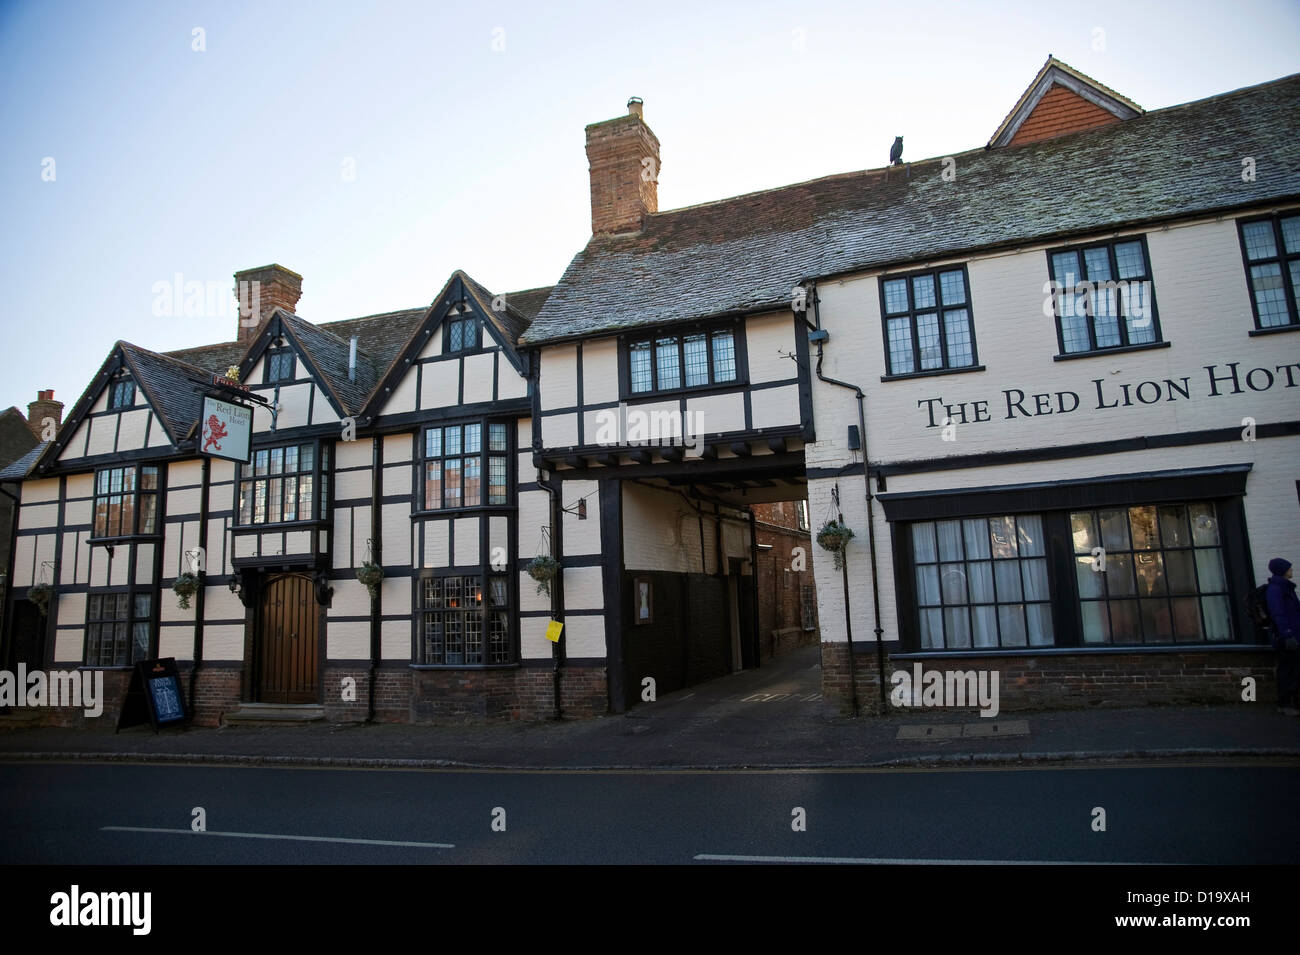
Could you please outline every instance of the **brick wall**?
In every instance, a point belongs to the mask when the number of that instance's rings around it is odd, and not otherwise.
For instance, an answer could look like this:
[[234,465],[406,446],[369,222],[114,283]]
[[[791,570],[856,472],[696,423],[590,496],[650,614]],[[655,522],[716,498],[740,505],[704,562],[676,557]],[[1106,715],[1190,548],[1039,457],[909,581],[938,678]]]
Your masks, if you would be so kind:
[[[761,659],[765,660],[799,646],[818,642],[817,631],[803,631],[801,587],[814,585],[813,548],[810,532],[798,530],[798,500],[753,506],[756,522],[756,541],[759,546],[758,561],[759,640]],[[803,549],[802,570],[795,570],[795,548]],[[816,620],[815,597],[812,610]]]
[[[495,670],[410,670],[412,685],[410,700],[412,723],[535,721],[551,719],[554,713],[554,674],[548,667],[525,667]],[[584,717],[606,712],[605,668],[566,667],[562,673],[561,695],[565,717]]]
[[[324,673],[322,701],[329,722],[363,722],[368,718],[369,692],[369,667],[327,666]],[[411,721],[412,682],[410,669],[402,667],[381,667],[375,671],[375,722],[403,723]],[[354,700],[344,700],[344,681],[347,677],[355,681],[347,695],[356,696]]]
[[1115,115],[1062,86],[1053,85],[1042,98],[1022,124],[1008,144],[1013,146],[1043,140],[1067,133],[1087,130],[1121,122]]
[[616,119],[590,125],[586,129],[586,151],[589,162],[592,223],[593,234],[640,231],[644,214],[657,212],[657,183],[659,163],[659,141],[637,111]]
[[[219,726],[223,715],[238,709],[242,698],[243,667],[211,667],[203,666],[199,669],[195,690],[195,703],[194,724],[204,726]],[[189,670],[185,668],[182,672],[184,688],[189,686]]]
[[[1025,656],[978,659],[926,660],[922,670],[982,670],[998,672],[999,712],[1032,709],[1061,709],[1094,706],[1128,707],[1155,704],[1241,703],[1244,677],[1255,678],[1257,703],[1276,702],[1275,655],[1270,651],[1244,650],[1238,653],[1208,652]],[[850,690],[847,647],[844,643],[822,643],[822,684],[827,707],[842,716],[849,712]],[[878,671],[873,644],[855,644],[856,686],[861,715],[879,712]],[[886,691],[894,689],[890,678],[895,669],[913,670],[914,661],[891,661],[886,653],[885,669]],[[954,714],[969,715],[977,710],[953,710]]]

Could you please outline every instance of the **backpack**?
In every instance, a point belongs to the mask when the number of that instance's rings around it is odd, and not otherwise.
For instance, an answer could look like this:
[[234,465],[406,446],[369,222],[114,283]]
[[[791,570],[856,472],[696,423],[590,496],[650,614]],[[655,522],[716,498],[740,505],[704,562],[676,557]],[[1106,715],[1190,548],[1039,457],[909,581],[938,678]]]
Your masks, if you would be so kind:
[[1265,583],[1248,591],[1245,601],[1245,607],[1248,615],[1255,627],[1257,635],[1267,636],[1271,638],[1274,627],[1267,603],[1267,592],[1269,584]]

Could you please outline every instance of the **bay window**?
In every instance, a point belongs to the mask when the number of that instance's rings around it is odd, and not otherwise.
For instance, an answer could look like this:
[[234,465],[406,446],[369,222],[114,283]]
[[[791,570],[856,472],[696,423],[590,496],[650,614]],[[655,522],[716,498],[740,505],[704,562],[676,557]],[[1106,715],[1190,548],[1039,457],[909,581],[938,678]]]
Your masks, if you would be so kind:
[[509,428],[505,422],[475,422],[432,427],[425,429],[423,463],[423,510],[439,510],[469,507],[506,505],[509,500],[510,453]]
[[322,444],[318,450],[316,443],[312,442],[253,450],[251,465],[240,465],[239,500],[239,524],[244,525],[271,524],[325,519],[328,515],[329,444]]
[[121,467],[102,469],[96,472],[95,480],[92,538],[112,538],[158,534],[158,490],[159,468],[153,465],[130,465]]

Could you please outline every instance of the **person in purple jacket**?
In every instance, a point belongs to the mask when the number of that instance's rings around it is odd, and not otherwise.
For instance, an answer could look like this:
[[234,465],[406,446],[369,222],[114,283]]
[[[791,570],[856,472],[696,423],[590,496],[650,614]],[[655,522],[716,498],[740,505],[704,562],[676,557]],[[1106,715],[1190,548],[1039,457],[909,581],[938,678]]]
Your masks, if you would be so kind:
[[1297,585],[1292,581],[1293,572],[1291,562],[1279,557],[1269,561],[1268,568],[1271,574],[1266,593],[1267,607],[1275,629],[1275,644],[1279,654],[1277,663],[1278,701],[1280,712],[1289,716],[1300,715],[1297,705],[1297,692],[1300,681],[1300,600],[1296,594]]

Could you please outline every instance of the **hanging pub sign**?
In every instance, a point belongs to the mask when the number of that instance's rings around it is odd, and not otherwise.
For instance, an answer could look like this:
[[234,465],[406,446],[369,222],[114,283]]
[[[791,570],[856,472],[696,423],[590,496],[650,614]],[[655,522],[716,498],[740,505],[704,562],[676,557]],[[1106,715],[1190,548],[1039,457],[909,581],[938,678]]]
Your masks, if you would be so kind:
[[252,427],[252,409],[208,395],[203,400],[199,447],[200,454],[248,464],[250,458],[250,446]]
[[161,727],[188,722],[190,714],[181,685],[181,680],[174,657],[136,662],[120,714],[117,729],[150,722],[156,733]]

